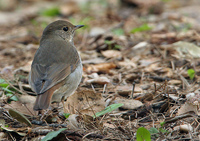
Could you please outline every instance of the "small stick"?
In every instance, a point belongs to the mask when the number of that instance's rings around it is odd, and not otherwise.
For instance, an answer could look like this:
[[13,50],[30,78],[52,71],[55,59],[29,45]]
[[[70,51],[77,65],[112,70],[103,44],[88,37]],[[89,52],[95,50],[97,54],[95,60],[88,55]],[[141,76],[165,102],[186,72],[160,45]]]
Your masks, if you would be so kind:
[[155,92],[155,94],[157,90],[156,83],[154,83]]
[[14,86],[7,80],[5,78],[1,73],[0,75],[11,87],[12,87],[23,94],[24,94],[26,95],[27,94]]
[[104,84],[103,93],[104,95],[105,91],[107,84]]
[[94,93],[96,93],[96,91],[93,85],[91,83],[92,90],[93,88]]
[[133,83],[132,86],[133,84],[132,90],[131,97],[133,100],[133,96],[135,87],[135,82],[133,82]]

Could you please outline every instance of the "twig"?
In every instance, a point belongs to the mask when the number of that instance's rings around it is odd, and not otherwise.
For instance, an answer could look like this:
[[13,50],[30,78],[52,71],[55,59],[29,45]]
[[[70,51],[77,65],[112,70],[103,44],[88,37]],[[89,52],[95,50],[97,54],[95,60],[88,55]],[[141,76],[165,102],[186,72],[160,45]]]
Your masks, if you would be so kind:
[[93,88],[94,93],[96,93],[96,91],[93,85],[91,83],[92,90]]
[[23,104],[25,107],[29,112],[30,113],[34,116],[34,114],[30,111],[26,105],[27,104]]
[[104,95],[105,91],[107,84],[104,84],[103,93]]
[[154,83],[154,89],[155,89],[154,93],[156,93],[157,90],[156,83]]
[[181,119],[189,117],[193,117],[193,115],[191,114],[184,114],[186,115],[175,116],[177,117],[169,118],[165,119],[166,124],[167,123],[171,123]]
[[89,106],[90,108],[91,106],[91,109],[96,119],[96,115],[92,107],[89,103],[89,101],[86,95],[84,94],[86,93],[83,93],[85,96],[87,102]]
[[1,73],[0,75],[8,84],[19,92],[21,92],[21,93],[26,95],[26,93],[17,88],[13,85],[7,80],[5,78]]
[[[168,96],[168,102],[169,104],[170,103],[169,96],[167,84],[167,81],[165,79],[165,94],[167,94]],[[170,109],[170,105],[168,104],[168,108]]]
[[135,83],[134,81],[132,85],[134,86],[132,88],[131,99],[133,99],[134,91],[135,87]]
[[174,71],[175,69],[174,61],[171,61],[172,70]]
[[9,131],[8,133],[10,137],[11,137],[13,141],[17,141],[16,140]]
[[[182,85],[187,87],[186,88],[190,87],[190,85],[186,79],[180,74],[177,73],[178,75],[181,79],[184,85]],[[184,88],[185,88],[186,87],[184,87]]]
[[82,139],[86,138],[87,136],[92,134],[96,132],[95,130],[95,132],[91,132],[83,136]]
[[[91,107],[91,109],[95,117],[95,120],[96,118],[97,120],[96,115],[94,111],[93,108],[90,106],[89,101],[86,95],[85,96],[85,92],[84,94],[87,102],[89,106],[90,107]],[[103,132],[100,127],[100,130],[98,127],[97,130],[98,128],[103,135]],[[100,122],[99,121],[99,123],[100,123]],[[92,122],[92,124],[93,124],[93,123]],[[95,128],[95,125],[94,126]]]
[[197,125],[194,130],[196,132],[197,130],[197,133],[200,125],[200,124],[196,118],[195,119],[196,123],[197,121]]
[[3,112],[3,116],[4,115],[8,118],[12,120],[14,119],[8,115],[8,112]]
[[120,72],[118,76],[119,82],[120,84],[122,80],[122,74]]
[[141,81],[140,80],[141,84],[143,83],[145,72],[143,71],[142,70]]

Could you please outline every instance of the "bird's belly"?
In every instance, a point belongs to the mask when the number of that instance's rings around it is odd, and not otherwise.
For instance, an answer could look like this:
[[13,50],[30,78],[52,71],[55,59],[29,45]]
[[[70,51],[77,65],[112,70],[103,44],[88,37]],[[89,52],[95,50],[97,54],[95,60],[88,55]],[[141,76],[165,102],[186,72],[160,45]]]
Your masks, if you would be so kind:
[[78,86],[81,81],[82,77],[82,64],[81,62],[77,68],[76,68],[74,72],[69,75],[64,81],[64,85],[63,85],[59,88],[56,90],[55,91],[52,97],[51,102],[59,102],[61,101],[63,96],[64,96],[64,100],[65,99],[74,93]]

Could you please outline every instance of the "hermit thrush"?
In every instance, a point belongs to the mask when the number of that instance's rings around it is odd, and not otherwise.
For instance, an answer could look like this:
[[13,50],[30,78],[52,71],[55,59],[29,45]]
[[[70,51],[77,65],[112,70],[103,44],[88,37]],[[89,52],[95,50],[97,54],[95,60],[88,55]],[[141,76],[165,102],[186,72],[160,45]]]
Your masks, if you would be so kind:
[[34,106],[34,110],[38,110],[47,109],[51,102],[59,102],[65,99],[69,96],[74,93],[78,86],[81,80],[82,76],[82,66],[81,59],[73,42],[73,38],[75,30],[84,26],[85,25],[79,25],[75,26],[70,23],[66,21],[59,20],[50,24],[44,29],[43,34],[40,41],[40,46],[35,54],[34,59],[31,66],[31,70],[29,76],[29,83],[34,91],[38,94],[37,95],[36,101]]

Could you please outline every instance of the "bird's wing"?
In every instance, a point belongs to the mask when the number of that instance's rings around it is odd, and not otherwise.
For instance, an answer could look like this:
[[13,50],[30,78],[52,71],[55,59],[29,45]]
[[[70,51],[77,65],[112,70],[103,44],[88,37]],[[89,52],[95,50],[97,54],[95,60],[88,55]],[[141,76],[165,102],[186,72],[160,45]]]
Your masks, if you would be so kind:
[[38,94],[44,93],[46,91],[63,80],[74,71],[80,62],[79,56],[78,53],[73,45],[63,40],[57,41],[49,41],[44,44],[41,44],[40,47],[36,53],[32,64],[31,71],[29,75],[29,82],[33,90]]

